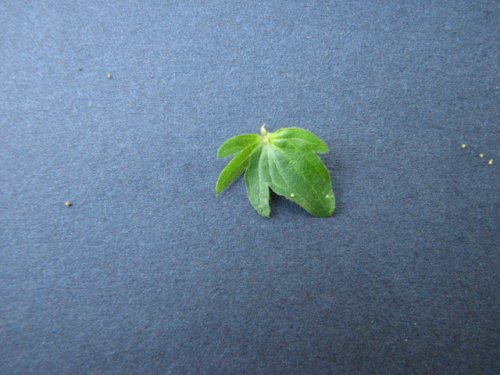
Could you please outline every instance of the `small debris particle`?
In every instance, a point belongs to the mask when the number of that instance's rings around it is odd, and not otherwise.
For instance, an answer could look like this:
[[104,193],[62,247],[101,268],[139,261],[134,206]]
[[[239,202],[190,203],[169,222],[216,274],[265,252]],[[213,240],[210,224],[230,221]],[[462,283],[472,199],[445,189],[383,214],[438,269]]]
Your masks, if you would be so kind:
[[65,204],[67,207],[71,207],[72,206],[72,202],[70,201],[66,201]]
[[480,153],[479,156],[479,158],[483,159],[484,158],[484,154],[482,153]]
[[112,73],[110,72],[107,73],[107,78],[110,79],[114,78],[113,77]]
[[467,147],[467,145],[465,144],[461,144],[461,148],[464,149],[468,148]]
[[290,197],[294,198],[292,197],[295,197],[295,195],[296,194],[292,193],[291,192]]
[[493,159],[489,159],[488,161],[488,165],[491,165],[489,166],[493,165]]
[[83,71],[83,68],[79,67],[78,69],[77,67],[77,71],[81,71],[79,72]]

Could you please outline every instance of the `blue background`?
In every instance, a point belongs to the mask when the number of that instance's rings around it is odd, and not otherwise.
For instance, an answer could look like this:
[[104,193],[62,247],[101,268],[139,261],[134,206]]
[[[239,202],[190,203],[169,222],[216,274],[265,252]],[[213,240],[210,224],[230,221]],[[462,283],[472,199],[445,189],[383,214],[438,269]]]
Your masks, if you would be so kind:
[[[499,53],[500,10],[498,1],[180,1],[112,2],[6,1],[0,7],[0,374],[398,374],[493,374],[499,372],[499,178],[496,165],[487,166],[486,159],[498,157]],[[322,157],[331,172],[338,208],[333,218],[316,219],[283,198],[272,198],[272,219],[260,218],[249,203],[241,180],[216,199],[214,184],[226,161],[215,159],[217,147],[226,139],[240,133],[257,132],[264,121],[270,130],[295,125],[311,130],[327,142],[332,152]]]

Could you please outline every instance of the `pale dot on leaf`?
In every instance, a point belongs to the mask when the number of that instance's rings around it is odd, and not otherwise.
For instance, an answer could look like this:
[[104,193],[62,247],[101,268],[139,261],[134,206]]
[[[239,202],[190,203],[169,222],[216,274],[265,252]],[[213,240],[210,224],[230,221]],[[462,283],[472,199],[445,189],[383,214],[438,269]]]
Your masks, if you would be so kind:
[[290,197],[294,198],[292,197],[295,197],[295,195],[296,194],[292,193],[291,192]]

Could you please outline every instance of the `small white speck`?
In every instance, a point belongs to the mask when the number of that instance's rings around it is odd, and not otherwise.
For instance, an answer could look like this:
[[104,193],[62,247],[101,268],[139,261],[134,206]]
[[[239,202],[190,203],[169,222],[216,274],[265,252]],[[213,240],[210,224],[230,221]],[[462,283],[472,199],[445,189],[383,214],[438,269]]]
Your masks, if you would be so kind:
[[292,193],[291,192],[290,197],[294,198],[292,197],[295,197],[295,195],[296,194]]

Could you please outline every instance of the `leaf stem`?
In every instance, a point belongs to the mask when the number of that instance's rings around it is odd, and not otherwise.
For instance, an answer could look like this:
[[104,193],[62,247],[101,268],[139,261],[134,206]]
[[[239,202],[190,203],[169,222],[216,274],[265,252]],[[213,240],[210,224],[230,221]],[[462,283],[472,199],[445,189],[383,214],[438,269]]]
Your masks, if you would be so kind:
[[266,124],[264,123],[261,127],[260,132],[261,130],[261,134],[264,136],[267,135],[268,132],[266,128]]
[[260,131],[263,138],[263,142],[266,144],[269,144],[269,134],[266,128],[265,129],[266,125],[265,122],[261,127]]

